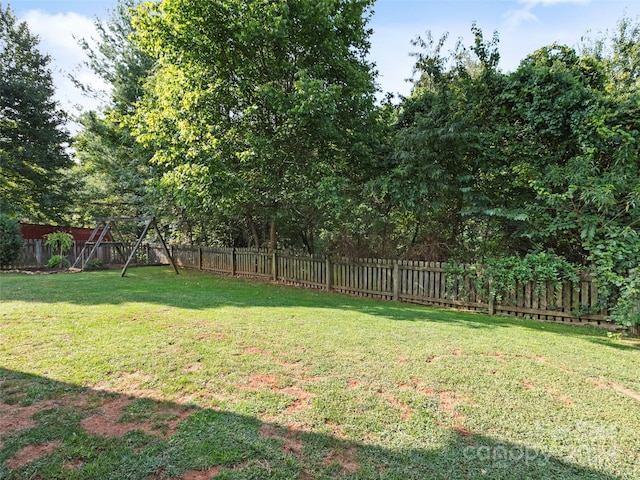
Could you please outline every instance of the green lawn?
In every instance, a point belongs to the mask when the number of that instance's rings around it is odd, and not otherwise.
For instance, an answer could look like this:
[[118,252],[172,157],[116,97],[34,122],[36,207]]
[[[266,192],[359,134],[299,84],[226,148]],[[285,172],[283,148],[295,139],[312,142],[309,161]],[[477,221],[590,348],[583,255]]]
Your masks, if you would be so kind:
[[635,340],[608,336],[605,331],[381,302],[186,271],[177,276],[167,267],[132,268],[124,279],[115,271],[46,275],[1,274],[0,282],[0,479],[165,479],[357,478],[362,479],[640,479],[640,344]]

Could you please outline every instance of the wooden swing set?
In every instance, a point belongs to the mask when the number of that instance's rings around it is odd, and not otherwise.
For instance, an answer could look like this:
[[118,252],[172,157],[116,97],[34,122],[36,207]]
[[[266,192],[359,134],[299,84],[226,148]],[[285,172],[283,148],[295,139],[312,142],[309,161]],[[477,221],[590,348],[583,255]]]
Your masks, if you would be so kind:
[[[121,277],[125,276],[126,271],[133,259],[142,242],[152,227],[155,231],[168,258],[176,274],[179,273],[169,250],[158,227],[154,217],[122,217],[118,218],[110,217],[104,218],[96,218],[96,226],[71,268],[76,268],[80,261],[83,272],[86,266],[96,254],[100,246],[114,246],[121,258],[125,261],[124,266],[121,272]],[[124,238],[117,226],[117,223],[143,223],[145,224],[143,230],[139,236],[136,243],[128,257],[125,256],[125,243]],[[112,241],[109,232],[112,232],[117,241]],[[85,252],[89,249],[91,250],[85,260]]]

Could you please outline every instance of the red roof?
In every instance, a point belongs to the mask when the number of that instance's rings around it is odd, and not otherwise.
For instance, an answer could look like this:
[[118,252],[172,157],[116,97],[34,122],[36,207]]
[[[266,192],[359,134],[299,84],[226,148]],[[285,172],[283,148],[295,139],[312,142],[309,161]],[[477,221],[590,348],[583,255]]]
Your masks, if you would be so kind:
[[[74,240],[81,241],[87,241],[89,238],[93,230],[92,228],[87,228],[64,226],[41,225],[31,224],[20,224],[20,230],[21,236],[25,239],[44,239],[47,234],[62,231],[69,233],[73,236]],[[110,241],[111,240],[108,234],[104,240]],[[100,230],[95,238],[96,241],[100,233]]]

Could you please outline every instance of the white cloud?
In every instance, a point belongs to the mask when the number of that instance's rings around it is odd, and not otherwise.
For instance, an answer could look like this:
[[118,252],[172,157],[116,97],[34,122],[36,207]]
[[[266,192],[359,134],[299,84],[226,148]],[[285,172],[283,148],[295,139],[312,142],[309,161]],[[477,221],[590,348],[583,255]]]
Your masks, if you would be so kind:
[[523,8],[516,10],[511,10],[505,13],[503,17],[505,21],[505,27],[507,31],[515,30],[516,29],[523,24],[529,22],[537,22],[539,21],[535,14],[534,15],[531,11],[533,7],[528,5]]
[[[89,41],[97,36],[93,19],[74,13],[66,13],[50,14],[35,10],[27,12],[20,20],[26,21],[32,34],[38,35],[40,39],[39,50],[43,53],[51,56],[50,66],[56,90],[56,97],[63,109],[73,115],[82,110],[96,109],[100,104],[97,100],[85,97],[74,85],[68,76],[73,73],[75,77],[84,83],[90,84],[98,88],[107,88],[103,81],[87,68],[80,65],[87,57],[75,38],[84,38]],[[76,132],[77,126],[71,125],[71,131]]]
[[540,6],[545,7],[553,6],[563,4],[587,4],[592,0],[518,0],[519,5],[520,4],[524,6],[522,8],[511,10],[505,13],[503,17],[505,21],[505,28],[508,30],[513,30],[518,28],[522,25],[529,22],[539,22],[538,17],[532,12],[535,8]]

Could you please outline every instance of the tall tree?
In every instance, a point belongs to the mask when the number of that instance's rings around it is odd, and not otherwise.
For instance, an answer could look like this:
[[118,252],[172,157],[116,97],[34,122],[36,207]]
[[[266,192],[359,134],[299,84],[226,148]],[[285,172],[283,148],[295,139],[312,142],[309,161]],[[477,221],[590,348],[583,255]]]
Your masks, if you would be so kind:
[[277,231],[296,230],[300,236],[313,237],[313,226],[326,218],[326,204],[339,204],[345,188],[363,172],[374,122],[374,73],[366,58],[369,47],[368,12],[374,0],[214,0],[195,2],[184,0],[165,0],[159,3],[143,5],[135,19],[140,45],[157,59],[158,65],[148,85],[148,94],[137,111],[137,131],[140,140],[156,148],[154,161],[167,168],[161,185],[197,217],[203,210],[223,212],[233,218],[257,218],[270,224],[269,245],[275,247]]
[[9,7],[5,8],[0,4],[0,104],[0,210],[16,218],[34,221],[59,220],[64,216],[69,206],[72,184],[67,170],[74,164],[66,151],[69,141],[68,132],[64,129],[67,118],[54,99],[54,89],[51,73],[48,67],[51,58],[38,50],[39,39],[30,33],[26,23],[19,23]]
[[480,29],[473,25],[472,30],[476,41],[469,48],[458,42],[450,54],[442,53],[447,37],[443,36],[437,43],[430,35],[413,43],[422,49],[416,53],[415,71],[418,75],[412,94],[400,105],[392,167],[385,176],[386,188],[403,217],[411,222],[403,227],[411,236],[407,248],[411,249],[421,242],[439,246],[438,259],[454,256],[464,256],[466,261],[482,260],[484,256],[511,249],[518,251],[523,247],[515,232],[522,222],[522,213],[518,211],[527,195],[513,184],[508,166],[510,159],[505,153],[508,139],[513,138],[513,128],[499,99],[506,85],[506,76],[498,71],[497,34],[490,40],[485,39]]
[[[412,96],[403,104],[396,141],[395,164],[388,182],[403,195],[398,207],[424,213],[414,220],[438,232],[449,232],[448,244],[458,247],[457,252],[465,261],[484,260],[487,255],[549,250],[593,268],[612,305],[617,301],[614,313],[627,322],[638,321],[637,299],[640,295],[640,173],[638,119],[639,108],[637,60],[640,29],[622,21],[619,33],[612,37],[613,44],[590,55],[579,55],[574,49],[556,44],[541,48],[524,59],[513,74],[497,73],[490,49],[477,32],[471,65],[463,49],[457,49],[450,64],[437,51],[419,57],[418,68],[422,75]],[[610,58],[600,53],[612,52]]]
[[97,91],[79,81],[74,81],[87,95],[96,96],[104,101],[103,111],[84,113],[79,119],[82,129],[73,142],[80,165],[78,173],[84,180],[85,187],[81,193],[79,204],[84,206],[80,214],[86,222],[97,216],[138,216],[158,213],[148,186],[153,176],[153,167],[148,163],[153,152],[141,146],[131,134],[130,129],[123,120],[133,111],[135,103],[141,98],[144,80],[153,66],[153,60],[132,42],[131,10],[136,4],[136,0],[121,0],[108,21],[96,21],[95,25],[99,36],[96,40],[97,46],[93,46],[85,38],[79,41],[87,56],[86,65],[110,87],[108,91]]

